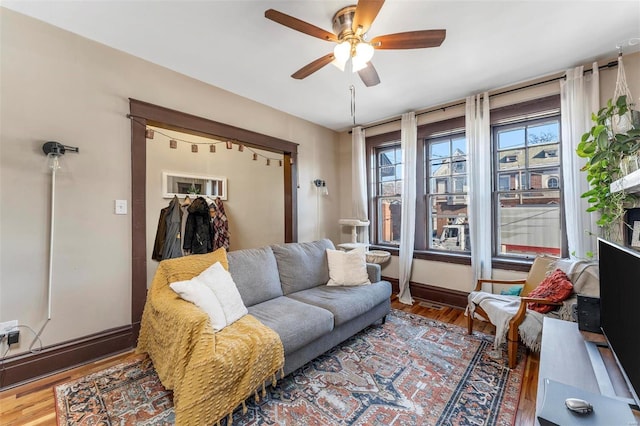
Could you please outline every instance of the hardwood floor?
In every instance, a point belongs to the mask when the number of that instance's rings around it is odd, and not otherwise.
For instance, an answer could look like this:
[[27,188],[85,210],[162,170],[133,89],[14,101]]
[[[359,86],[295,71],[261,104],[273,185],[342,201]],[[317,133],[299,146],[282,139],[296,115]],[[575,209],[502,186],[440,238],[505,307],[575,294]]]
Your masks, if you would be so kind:
[[[73,369],[58,373],[36,381],[13,388],[0,393],[0,425],[9,426],[56,425],[55,405],[53,389],[55,385],[107,368],[128,359],[132,359],[139,356],[132,352],[127,352]],[[529,354],[526,361],[525,371],[517,416],[515,423],[519,426],[535,425],[535,403],[539,360],[537,355]],[[466,318],[462,309],[442,306],[419,300],[411,306],[401,304],[394,295],[392,299],[392,308],[416,314],[443,322],[457,325],[466,328]],[[491,324],[476,321],[473,329],[493,335],[495,329]]]

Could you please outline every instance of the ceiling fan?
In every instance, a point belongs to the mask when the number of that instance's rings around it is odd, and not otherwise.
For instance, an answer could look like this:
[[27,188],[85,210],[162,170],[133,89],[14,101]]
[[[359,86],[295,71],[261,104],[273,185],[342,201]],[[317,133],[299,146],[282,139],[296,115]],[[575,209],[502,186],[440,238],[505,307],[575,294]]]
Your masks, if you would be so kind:
[[369,29],[384,3],[384,0],[359,0],[357,4],[345,7],[337,11],[332,20],[334,34],[306,22],[273,9],[265,10],[265,17],[290,28],[323,40],[337,43],[333,52],[315,60],[295,72],[291,77],[302,80],[331,62],[343,70],[348,60],[351,59],[353,72],[357,72],[366,86],[374,86],[380,83],[379,75],[370,61],[375,49],[412,49],[434,47],[440,46],[445,39],[446,33],[445,29],[412,31],[378,36],[368,41],[366,36]]

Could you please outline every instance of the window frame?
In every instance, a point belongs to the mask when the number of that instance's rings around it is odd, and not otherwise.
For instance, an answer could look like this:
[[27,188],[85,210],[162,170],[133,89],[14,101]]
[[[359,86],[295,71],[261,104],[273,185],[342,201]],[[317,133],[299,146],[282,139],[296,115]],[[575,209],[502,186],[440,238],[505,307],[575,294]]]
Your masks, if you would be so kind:
[[[461,116],[453,118],[417,126],[416,179],[416,218],[414,252],[414,258],[436,261],[470,265],[470,254],[466,252],[458,252],[428,249],[427,232],[427,213],[428,209],[425,202],[428,196],[425,190],[425,140],[435,135],[442,135],[460,133],[465,134],[465,116]],[[397,255],[399,251],[398,246],[379,243],[378,234],[378,220],[376,187],[378,183],[374,175],[376,168],[376,149],[401,144],[401,132],[398,130],[373,136],[365,137],[366,152],[367,186],[370,223],[369,231],[372,248],[380,248]]]
[[[444,251],[426,250],[426,239],[426,194],[423,187],[425,180],[425,167],[416,167],[416,226],[415,235],[414,258],[426,260],[471,265],[471,257],[469,253],[457,253]],[[560,95],[555,95],[548,96],[492,109],[490,118],[491,126],[511,120],[537,117],[541,117],[541,112],[560,111]],[[373,230],[377,225],[377,214],[374,208],[372,188],[374,184],[371,175],[373,150],[376,146],[399,144],[401,137],[400,129],[387,133],[366,137],[367,189],[371,225],[369,229],[372,248],[378,248],[386,250],[395,255],[399,252],[397,246],[381,245],[377,243],[377,236]],[[465,131],[465,116],[460,116],[453,118],[418,126],[417,131],[417,145],[416,165],[424,165],[424,141],[430,136],[439,132],[450,131],[457,128]],[[526,272],[530,269],[531,259],[523,257],[497,257],[494,252],[492,259],[492,268],[497,269],[517,270]],[[562,192],[560,201],[561,207],[562,257],[567,256],[566,224],[563,203],[564,192]],[[492,176],[492,194],[496,183]],[[558,179],[562,182],[562,168]],[[492,247],[496,247],[493,240]]]
[[[566,220],[564,206],[564,191],[562,185],[563,177],[561,149],[563,144],[562,135],[560,100],[560,95],[553,95],[537,99],[491,110],[491,147],[492,163],[491,167],[492,181],[492,263],[494,268],[510,269],[514,265],[522,264],[524,262],[531,262],[535,255],[500,254],[497,245],[499,231],[497,228],[499,212],[497,206],[498,196],[506,191],[500,189],[499,182],[499,174],[496,169],[498,154],[496,133],[498,128],[509,126],[525,125],[529,126],[537,122],[542,122],[551,118],[557,118],[559,127],[559,142],[556,157],[560,158],[558,166],[558,174],[552,175],[557,179],[559,184],[557,188],[541,188],[559,192],[558,198],[560,229],[560,256],[565,258],[568,254],[568,247],[566,233]],[[525,167],[526,172],[536,171],[536,168]],[[525,149],[529,145],[524,146],[515,148]]]

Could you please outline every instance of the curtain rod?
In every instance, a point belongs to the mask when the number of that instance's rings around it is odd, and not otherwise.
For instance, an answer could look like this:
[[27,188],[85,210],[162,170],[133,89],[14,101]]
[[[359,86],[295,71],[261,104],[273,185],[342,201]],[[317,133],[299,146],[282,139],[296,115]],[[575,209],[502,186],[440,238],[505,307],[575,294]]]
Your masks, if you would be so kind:
[[[563,74],[562,76],[557,77],[534,83],[520,87],[509,89],[489,95],[489,98],[506,94],[542,85],[565,79],[567,75]],[[453,104],[435,108],[415,114],[417,117],[438,111],[444,111],[449,108],[465,105],[467,101],[463,101]],[[368,126],[363,126],[363,129],[367,129],[396,122],[401,120],[401,118],[395,118],[383,122],[372,124]],[[599,66],[598,70],[606,69],[616,67],[618,64],[617,60],[615,61],[611,61],[606,64]],[[585,74],[593,71],[593,69],[589,69],[584,71]],[[352,134],[351,130],[347,133]]]

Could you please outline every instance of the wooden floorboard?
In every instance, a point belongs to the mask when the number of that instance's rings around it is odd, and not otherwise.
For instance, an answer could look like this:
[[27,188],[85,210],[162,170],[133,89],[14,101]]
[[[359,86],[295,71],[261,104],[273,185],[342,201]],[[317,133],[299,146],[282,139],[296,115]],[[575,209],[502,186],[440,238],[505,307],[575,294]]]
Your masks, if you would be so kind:
[[[56,425],[55,405],[53,388],[58,384],[84,376],[139,356],[132,352],[128,352],[100,360],[69,370],[65,371],[4,391],[0,393],[0,425],[6,426],[49,425]],[[537,386],[539,360],[537,355],[529,354],[526,359],[525,372],[515,425],[522,426],[535,425],[535,405]],[[462,309],[417,300],[412,306],[404,305],[394,296],[392,300],[392,307],[396,309],[466,328],[466,317]],[[490,334],[495,333],[495,328],[489,323],[474,320],[474,330]]]

